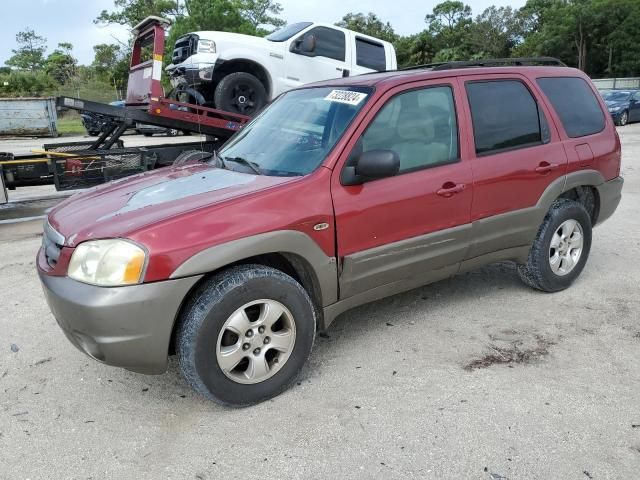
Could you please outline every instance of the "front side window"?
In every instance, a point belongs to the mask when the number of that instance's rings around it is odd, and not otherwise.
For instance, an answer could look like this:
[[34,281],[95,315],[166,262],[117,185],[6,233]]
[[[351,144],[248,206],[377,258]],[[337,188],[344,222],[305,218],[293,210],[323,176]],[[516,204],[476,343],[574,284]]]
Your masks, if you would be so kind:
[[346,46],[345,34],[341,31],[326,27],[317,27],[308,31],[299,39],[301,40],[305,37],[312,35],[315,39],[315,50],[310,53],[314,56],[321,56],[341,61],[345,61],[345,44]]
[[373,91],[371,87],[355,87],[327,87],[293,90],[282,95],[225,144],[218,154],[224,160],[242,159],[255,164],[264,175],[287,176],[305,175],[315,170],[322,162],[345,131],[353,119],[369,100]]
[[396,152],[400,159],[400,172],[408,172],[454,162],[458,159],[458,130],[452,89],[448,86],[439,86],[410,91],[393,96],[378,113],[357,144],[355,154],[372,150],[391,150]]
[[356,65],[379,71],[384,71],[386,68],[386,63],[385,50],[383,45],[357,37],[356,40]]
[[546,128],[546,120],[539,114],[538,105],[528,89],[522,82],[515,80],[499,80],[470,82],[465,85],[471,110],[476,154],[483,155],[532,146],[544,143],[541,122]]
[[595,95],[585,80],[577,77],[549,77],[536,79],[538,84],[553,106],[568,136],[574,138],[595,134],[603,130],[605,126],[605,117]]

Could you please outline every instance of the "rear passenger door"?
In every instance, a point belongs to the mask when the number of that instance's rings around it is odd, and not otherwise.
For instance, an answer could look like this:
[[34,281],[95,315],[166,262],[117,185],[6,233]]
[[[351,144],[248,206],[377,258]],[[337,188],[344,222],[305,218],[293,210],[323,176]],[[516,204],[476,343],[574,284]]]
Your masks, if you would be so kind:
[[[456,113],[459,93],[457,82],[439,80],[414,84],[397,88],[387,93],[367,115],[352,137],[353,146],[344,152],[332,175],[332,193],[335,214],[338,256],[343,260],[340,281],[340,298],[349,298],[388,284],[390,289],[399,284],[419,285],[455,274],[468,246],[470,228],[470,211],[472,195],[471,172],[466,147],[459,143],[459,122]],[[367,182],[361,185],[343,185],[340,180],[343,169],[348,168],[361,153],[372,150],[394,150],[400,158],[400,173],[395,176]],[[462,125],[460,138],[467,134]]]
[[377,71],[383,71],[387,69],[387,54],[384,44],[360,36],[356,34],[352,34],[353,41],[352,45],[355,53],[352,57],[352,64],[351,75],[357,75]]
[[557,132],[548,121],[549,111],[534,93],[535,89],[525,78],[517,75],[463,77],[466,101],[474,134],[469,139],[473,157],[472,163],[474,192],[471,219],[474,224],[474,243],[468,254],[468,259],[499,250],[528,245],[539,224],[538,215],[534,208],[545,190],[549,185],[566,174],[567,159]]

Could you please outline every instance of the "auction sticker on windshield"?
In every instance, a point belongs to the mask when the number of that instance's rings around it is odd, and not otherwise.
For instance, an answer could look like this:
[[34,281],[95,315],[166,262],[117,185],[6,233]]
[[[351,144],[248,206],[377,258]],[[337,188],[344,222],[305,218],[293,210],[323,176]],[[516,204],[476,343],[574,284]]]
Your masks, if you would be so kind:
[[368,95],[365,93],[352,91],[340,90],[332,90],[325,98],[325,100],[352,105],[357,105],[363,101]]

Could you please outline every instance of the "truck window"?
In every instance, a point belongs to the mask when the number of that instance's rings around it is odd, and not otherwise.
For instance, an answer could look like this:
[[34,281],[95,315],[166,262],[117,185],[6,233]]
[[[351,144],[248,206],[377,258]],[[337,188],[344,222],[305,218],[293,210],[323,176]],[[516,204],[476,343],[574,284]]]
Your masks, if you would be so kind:
[[471,110],[476,154],[480,156],[494,153],[537,145],[543,143],[543,135],[541,131],[541,123],[546,127],[546,120],[539,115],[537,103],[527,88],[522,82],[514,80],[467,82],[466,89]]
[[322,56],[345,62],[345,34],[341,31],[325,27],[315,27],[304,35],[314,35],[316,39],[316,43],[315,56]]
[[383,71],[386,70],[386,60],[384,46],[380,44],[362,38],[356,37],[356,61],[357,65],[379,71]]
[[605,118],[601,108],[593,92],[585,80],[577,77],[547,77],[537,79],[538,84],[552,104],[568,136],[574,138],[595,134],[603,130],[605,126]]
[[362,152],[373,150],[394,150],[400,157],[400,173],[408,172],[454,162],[458,159],[458,131],[452,89],[447,86],[439,86],[405,92],[391,98],[378,113],[361,138],[356,148],[362,147]]

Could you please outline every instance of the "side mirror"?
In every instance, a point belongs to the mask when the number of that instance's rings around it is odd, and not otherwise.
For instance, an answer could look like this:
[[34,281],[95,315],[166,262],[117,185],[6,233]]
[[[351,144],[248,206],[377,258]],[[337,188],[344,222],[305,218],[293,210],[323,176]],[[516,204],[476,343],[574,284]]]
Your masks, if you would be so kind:
[[369,181],[394,176],[399,172],[400,166],[400,160],[397,152],[390,150],[371,150],[363,153],[357,158],[354,165],[346,167],[343,172],[341,180],[343,185],[358,185]]
[[315,35],[311,34],[309,34],[304,37],[302,44],[302,51],[306,53],[313,53],[316,49],[316,39]]
[[316,39],[315,35],[311,34],[306,34],[303,38],[298,45],[298,52],[305,54],[310,54],[314,52],[316,48]]

